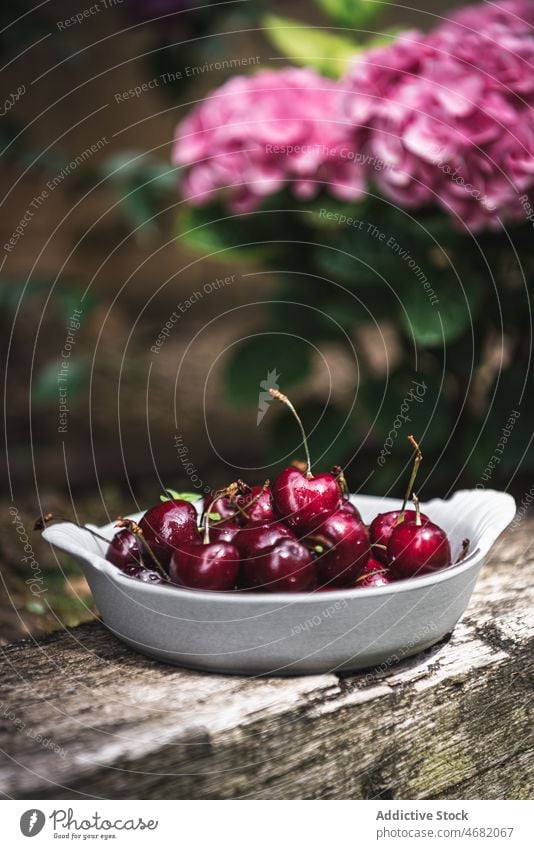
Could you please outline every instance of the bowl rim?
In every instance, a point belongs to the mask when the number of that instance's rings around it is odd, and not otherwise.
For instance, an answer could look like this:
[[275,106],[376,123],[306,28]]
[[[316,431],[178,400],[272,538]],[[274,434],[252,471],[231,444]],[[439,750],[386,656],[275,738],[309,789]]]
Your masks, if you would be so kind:
[[[124,574],[102,555],[85,549],[77,542],[69,546],[57,539],[57,533],[68,528],[74,530],[68,523],[59,523],[44,530],[43,536],[48,542],[64,551],[89,563],[92,568],[123,588],[128,587],[137,593],[154,595],[171,593],[178,601],[187,599],[191,602],[207,601],[219,604],[251,604],[257,606],[303,603],[315,603],[328,604],[329,600],[336,601],[342,598],[367,598],[375,596],[383,597],[426,587],[447,581],[468,571],[482,563],[490,548],[513,519],[515,512],[515,501],[509,493],[484,489],[485,499],[494,496],[493,503],[500,502],[504,515],[492,525],[491,542],[485,545],[480,544],[461,561],[438,571],[393,582],[385,586],[340,588],[322,592],[313,591],[293,593],[275,592],[271,593],[206,591],[184,588],[174,585],[144,583]],[[451,504],[455,496],[480,494],[480,489],[455,491],[448,499],[433,499],[420,505],[423,510],[438,504]],[[350,495],[350,501],[373,500],[382,502],[386,508],[399,504],[400,499],[359,494]],[[101,526],[87,525],[87,529],[92,527],[104,532],[114,526],[109,524]]]

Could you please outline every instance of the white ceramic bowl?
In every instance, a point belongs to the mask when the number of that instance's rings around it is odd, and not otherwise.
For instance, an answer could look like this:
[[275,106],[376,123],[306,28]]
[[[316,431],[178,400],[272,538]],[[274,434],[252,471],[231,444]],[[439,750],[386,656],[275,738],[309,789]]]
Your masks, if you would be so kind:
[[[105,559],[105,545],[84,530],[68,524],[56,524],[45,530],[43,536],[52,544],[73,556],[83,569],[104,623],[116,636],[140,652],[168,663],[214,672],[240,674],[294,675],[354,670],[382,664],[389,666],[434,644],[451,632],[467,605],[480,570],[493,544],[515,515],[515,502],[509,494],[488,490],[457,491],[449,500],[436,499],[421,505],[423,511],[449,533],[454,560],[465,537],[471,540],[470,552],[463,562],[440,572],[403,581],[383,587],[333,591],[326,593],[270,594],[198,592],[171,586],[146,584],[126,576]],[[400,507],[398,500],[357,495],[352,498],[367,523],[378,513]],[[112,537],[116,528],[111,524],[98,529],[107,539]]]

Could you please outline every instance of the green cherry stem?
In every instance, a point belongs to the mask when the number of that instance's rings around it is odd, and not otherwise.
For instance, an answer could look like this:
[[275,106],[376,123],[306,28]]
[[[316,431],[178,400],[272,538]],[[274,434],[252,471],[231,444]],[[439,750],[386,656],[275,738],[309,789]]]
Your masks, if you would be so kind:
[[301,419],[294,406],[287,396],[272,387],[269,390],[270,395],[274,398],[285,404],[291,411],[297,422],[301,431],[306,458],[306,470],[305,475],[310,480],[313,476],[311,470],[311,462],[307,439],[306,433]]
[[234,504],[236,508],[236,514],[242,514],[247,520],[249,517],[247,511],[262,497],[269,488],[271,480],[267,479],[262,486],[261,489],[255,497],[244,507]]
[[339,465],[334,465],[332,468],[331,473],[336,479],[340,488],[343,498],[348,499],[348,485],[342,467]]
[[[209,505],[209,509],[205,506],[201,514],[199,525],[201,530],[205,529],[206,517],[211,510],[216,501],[221,497],[228,496],[237,489],[238,485],[236,481],[223,488],[213,491],[213,500]],[[227,520],[226,519],[222,519],[221,523]]]
[[407,502],[411,499],[413,488],[418,472],[423,457],[419,446],[412,435],[408,435],[408,441],[411,443],[415,450],[415,456],[412,471],[406,492],[404,498],[401,510],[395,524],[397,525],[404,521],[404,514]]
[[421,526],[422,522],[421,520],[420,505],[419,499],[414,492],[412,499],[415,509],[416,514],[415,523],[417,526]]
[[[232,504],[236,509],[235,515],[244,511],[233,501],[237,496],[250,491],[250,487],[242,481],[238,480],[219,490],[215,491],[214,496],[207,509],[204,510],[201,521],[201,528],[203,531],[203,543],[208,545],[210,541],[209,532],[209,528],[210,516],[214,506],[219,498],[228,497]],[[233,517],[230,517],[214,522],[214,525],[222,524]]]
[[210,527],[209,523],[211,514],[214,506],[219,498],[224,497],[228,492],[229,486],[225,489],[215,492],[214,497],[205,511],[203,517],[203,523],[202,527],[203,531],[203,544],[210,544]]

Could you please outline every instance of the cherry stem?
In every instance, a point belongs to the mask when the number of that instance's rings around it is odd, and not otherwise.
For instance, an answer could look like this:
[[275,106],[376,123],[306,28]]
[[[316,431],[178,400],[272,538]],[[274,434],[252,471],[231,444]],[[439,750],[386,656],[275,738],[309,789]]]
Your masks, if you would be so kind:
[[348,485],[342,467],[338,465],[334,465],[332,468],[331,473],[336,479],[341,491],[343,497],[348,499]]
[[204,515],[203,528],[203,544],[210,544],[209,526],[209,522],[210,514],[214,505],[220,496],[221,495],[217,495],[211,502],[209,506]]
[[459,555],[455,562],[455,564],[462,562],[465,558],[468,552],[470,545],[470,540],[466,537],[462,542],[461,550]]
[[272,397],[282,402],[289,408],[296,420],[301,431],[306,458],[306,470],[305,474],[308,479],[313,477],[311,470],[311,462],[307,439],[306,433],[301,419],[294,406],[287,396],[273,388],[269,388],[269,392]]
[[209,531],[210,526],[209,525],[210,515],[216,502],[222,497],[227,496],[238,491],[239,483],[232,483],[226,487],[215,492],[212,500],[202,516],[203,540],[203,544],[209,544],[210,540]]
[[[312,533],[301,540],[304,545],[310,550],[314,551],[319,554],[329,551],[334,547],[325,536],[319,533]],[[319,547],[322,551],[318,551]]]
[[238,495],[242,495],[251,491],[251,487],[239,478],[238,480],[221,489],[217,490],[213,493],[214,498],[210,505],[210,510],[204,509],[201,515],[200,527],[205,529],[206,514],[211,513],[211,509],[216,501],[222,497],[228,497],[234,507],[236,512],[230,516],[222,518],[212,523],[212,527],[217,526],[231,520],[238,514],[245,514],[244,509],[235,503],[235,499]]
[[415,456],[411,475],[405,495],[401,510],[396,522],[397,525],[404,521],[404,514],[407,503],[411,497],[413,488],[421,462],[423,458],[420,448],[412,435],[408,435],[408,440],[415,449]]
[[213,499],[209,505],[209,509],[205,506],[201,514],[199,525],[201,529],[205,528],[206,516],[210,511],[217,499],[227,494],[231,487],[238,484],[231,484],[226,487],[213,492]]
[[168,583],[169,580],[168,575],[146,539],[138,523],[133,520],[121,517],[117,517],[117,521],[115,527],[125,528],[135,535],[141,544],[141,546],[145,548],[154,564],[161,575]]
[[71,519],[64,517],[55,515],[51,513],[48,513],[41,516],[34,522],[34,531],[43,531],[47,525],[53,522],[60,522],[70,524],[88,532],[94,537],[104,542],[105,542],[108,547],[111,541],[92,529],[85,526]]
[[422,522],[421,520],[420,505],[419,499],[415,493],[412,495],[412,500],[414,504],[416,514],[415,523],[417,526],[421,526]]
[[359,578],[356,579],[356,583],[361,582],[367,578],[377,576],[375,575],[387,574],[388,569],[384,568],[378,568],[370,572],[362,574]]
[[247,503],[245,507],[241,507],[235,503],[236,511],[241,513],[248,519],[249,517],[246,511],[248,511],[265,493],[269,488],[271,480],[267,479],[262,486],[260,492],[248,503]]

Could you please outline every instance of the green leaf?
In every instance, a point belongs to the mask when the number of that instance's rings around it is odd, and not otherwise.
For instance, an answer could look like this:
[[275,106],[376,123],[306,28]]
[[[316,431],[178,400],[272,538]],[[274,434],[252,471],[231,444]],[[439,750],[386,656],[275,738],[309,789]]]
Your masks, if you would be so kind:
[[160,495],[160,501],[165,502],[171,500],[181,500],[186,501],[191,503],[195,503],[201,500],[202,496],[198,493],[188,492],[178,492],[169,488],[165,488],[165,495]]
[[90,295],[85,296],[82,300],[80,291],[75,284],[69,285],[68,281],[63,281],[62,285],[55,288],[54,295],[54,301],[60,312],[63,320],[68,321],[73,315],[76,309],[83,311],[79,320],[83,322],[96,306],[96,300]]
[[125,184],[123,188],[119,189],[118,193],[124,213],[132,226],[134,228],[147,234],[155,235],[159,229],[154,221],[154,210],[150,202],[148,194],[141,188],[133,184]]
[[157,233],[158,227],[154,219],[158,211],[158,197],[174,191],[176,183],[176,169],[161,163],[146,155],[133,151],[126,151],[108,158],[101,167],[101,172],[112,184],[121,202],[125,214],[134,228],[138,229],[140,235],[153,235]]
[[269,387],[279,382],[284,389],[288,389],[301,381],[309,374],[311,367],[311,348],[307,341],[290,334],[287,335],[275,331],[259,333],[247,339],[234,348],[226,367],[224,378],[227,397],[236,406],[259,405],[261,401],[260,395],[266,392]]
[[52,279],[45,277],[18,278],[6,277],[0,278],[0,304],[11,311],[15,311],[19,305],[21,298],[25,301],[36,296],[41,296],[51,288],[52,284]]
[[208,514],[208,517],[210,521],[218,521],[222,518],[219,512],[213,512]]
[[378,19],[383,13],[385,6],[376,0],[314,0],[333,21],[344,26],[356,28],[363,27]]
[[280,53],[296,64],[312,67],[321,73],[334,78],[342,76],[354,56],[361,48],[349,39],[317,27],[310,27],[292,19],[288,19],[273,15],[267,15],[263,20],[263,25],[266,36]]
[[39,615],[45,614],[45,609],[44,605],[40,602],[36,601],[29,601],[25,603],[25,609],[30,612]]
[[[266,236],[261,234],[261,228],[255,227],[254,222],[249,216],[243,216],[237,217],[227,213],[223,213],[210,207],[199,207],[187,206],[178,215],[178,236],[185,244],[201,254],[208,254],[224,252],[224,259],[235,261],[247,261],[260,258],[268,253],[268,248],[264,245],[247,244],[247,242],[262,241]],[[225,215],[218,219],[216,215]]]
[[362,215],[362,210],[364,207],[364,202],[350,203],[321,195],[318,199],[310,201],[306,201],[302,208],[298,210],[298,214],[305,225],[315,227],[321,230],[339,230],[346,226],[347,219],[353,219]]
[[87,382],[89,370],[86,360],[67,360],[68,364],[67,370],[62,368],[62,361],[56,360],[47,364],[39,371],[32,389],[32,396],[35,403],[46,404],[57,399],[58,405],[60,402],[58,377],[61,371],[64,379],[61,385],[66,392],[62,403],[68,403],[78,397]]
[[408,336],[413,335],[417,343],[424,347],[438,347],[456,340],[463,335],[474,322],[483,293],[481,281],[475,277],[469,279],[463,278],[461,282],[452,276],[452,272],[447,269],[444,273],[432,275],[432,279],[414,279],[412,287],[404,287],[402,301],[404,309],[401,314],[401,321]]

